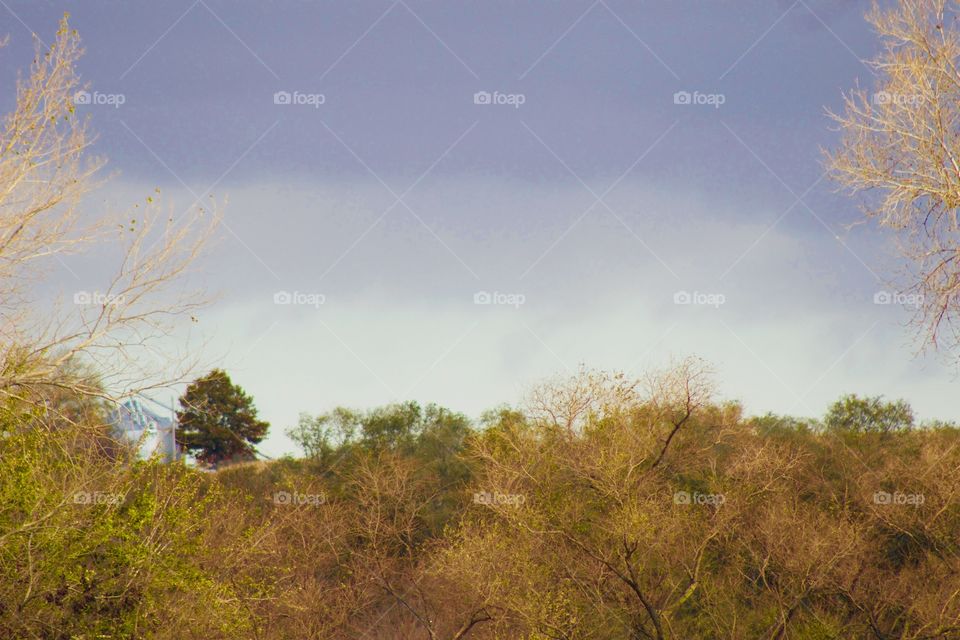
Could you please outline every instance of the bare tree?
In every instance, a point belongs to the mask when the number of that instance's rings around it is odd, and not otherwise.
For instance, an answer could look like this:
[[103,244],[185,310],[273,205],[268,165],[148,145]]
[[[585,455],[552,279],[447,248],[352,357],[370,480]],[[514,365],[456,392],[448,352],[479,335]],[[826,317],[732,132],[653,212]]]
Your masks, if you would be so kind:
[[[171,321],[192,311],[202,300],[177,288],[177,284],[208,239],[218,216],[195,209],[181,220],[162,208],[152,195],[121,217],[103,214],[90,216],[81,206],[84,195],[97,185],[97,174],[104,161],[89,155],[92,139],[85,121],[75,111],[75,96],[83,89],[74,67],[82,52],[78,36],[64,17],[50,47],[35,42],[35,56],[28,73],[18,81],[15,108],[0,122],[0,394],[6,398],[35,401],[54,387],[68,387],[75,393],[115,397],[183,378],[191,368],[183,358],[170,359],[156,342],[172,330]],[[94,250],[119,250],[120,266],[101,292],[82,292],[48,310],[35,293],[49,278],[49,270],[66,255]],[[96,378],[63,375],[67,364],[80,359],[95,366]]]
[[585,370],[567,380],[549,382],[533,389],[526,429],[495,429],[492,437],[477,439],[473,450],[480,472],[476,488],[492,496],[481,509],[489,515],[464,529],[471,564],[490,563],[487,569],[466,569],[466,581],[481,582],[469,572],[491,575],[496,586],[482,584],[475,595],[499,606],[513,618],[549,637],[630,637],[662,640],[679,636],[672,632],[675,615],[701,586],[702,562],[730,526],[729,509],[676,507],[673,469],[691,470],[705,466],[712,456],[690,454],[685,432],[693,430],[710,446],[725,428],[723,411],[711,405],[712,385],[708,366],[696,359],[688,359],[639,379]]
[[828,155],[828,169],[840,184],[864,195],[866,215],[896,232],[907,265],[905,290],[917,295],[918,310],[914,321],[926,345],[956,347],[960,341],[960,329],[957,325],[960,302],[960,235],[956,208],[960,205],[960,71],[956,65],[960,54],[960,30],[956,5],[945,0],[901,0],[893,7],[882,11],[877,5],[866,17],[882,39],[882,51],[868,63],[876,73],[876,88],[872,93],[859,87],[845,96],[844,114],[831,113],[843,136],[839,148]]

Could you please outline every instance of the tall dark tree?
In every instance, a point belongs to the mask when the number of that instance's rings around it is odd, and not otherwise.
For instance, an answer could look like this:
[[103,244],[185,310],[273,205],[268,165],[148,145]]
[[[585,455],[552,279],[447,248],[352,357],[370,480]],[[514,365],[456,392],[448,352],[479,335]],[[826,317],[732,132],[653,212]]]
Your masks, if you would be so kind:
[[233,384],[227,373],[222,370],[215,369],[189,385],[179,402],[177,437],[178,444],[202,462],[212,464],[233,460],[251,460],[255,458],[254,444],[259,443],[265,436],[270,424],[259,419],[252,399],[240,386]]

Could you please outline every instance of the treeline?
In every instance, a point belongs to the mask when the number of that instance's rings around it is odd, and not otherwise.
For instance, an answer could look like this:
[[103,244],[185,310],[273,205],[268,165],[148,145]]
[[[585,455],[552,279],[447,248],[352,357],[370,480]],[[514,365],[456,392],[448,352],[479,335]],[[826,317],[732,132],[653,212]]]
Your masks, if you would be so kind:
[[907,404],[853,396],[840,399],[821,420],[745,415],[738,403],[716,400],[701,364],[692,360],[638,380],[589,370],[533,388],[526,405],[489,411],[477,424],[446,408],[405,403],[364,411],[338,409],[320,416],[305,415],[289,433],[304,448],[304,458],[235,464],[210,473],[187,465],[136,460],[107,436],[97,402],[78,404],[67,394],[38,411],[38,403],[5,399],[0,428],[0,638],[147,638],[622,639],[655,638],[927,639],[960,637],[960,430],[952,424],[917,425]]

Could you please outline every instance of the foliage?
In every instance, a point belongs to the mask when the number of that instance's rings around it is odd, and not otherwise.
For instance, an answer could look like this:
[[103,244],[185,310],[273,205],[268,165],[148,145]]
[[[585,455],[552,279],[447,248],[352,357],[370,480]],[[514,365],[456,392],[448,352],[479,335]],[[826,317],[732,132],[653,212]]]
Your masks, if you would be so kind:
[[135,461],[105,455],[98,444],[102,436],[90,427],[50,425],[38,414],[30,422],[5,423],[0,452],[0,637],[91,638],[174,637],[176,625],[186,625],[195,632],[222,636],[249,631],[248,616],[237,607],[231,587],[206,571],[200,560],[206,551],[204,532],[210,517],[217,518],[217,498],[215,492],[203,492],[203,475],[179,465],[164,465],[157,461]]
[[[960,429],[945,423],[909,429],[913,417],[907,404],[846,396],[835,403],[821,422],[780,416],[744,417],[738,404],[715,400],[709,376],[696,360],[636,380],[589,370],[536,387],[527,405],[487,412],[477,427],[450,409],[408,402],[362,411],[339,409],[317,417],[302,416],[298,430],[311,456],[228,466],[210,474],[106,453],[92,413],[79,425],[51,419],[31,402],[6,407],[0,455],[0,627],[19,637],[408,638],[786,638],[954,638],[960,621],[960,548],[955,535],[960,528]],[[73,502],[78,491],[106,497]]]
[[[537,385],[523,406],[497,408],[476,424],[444,407],[406,402],[365,410],[337,409],[318,416],[303,415],[290,433],[307,457],[257,463],[252,454],[268,428],[243,390],[217,369],[191,383],[181,399],[179,442],[205,463],[245,460],[207,473],[181,463],[138,460],[109,436],[109,373],[83,364],[92,353],[126,352],[121,334],[142,345],[157,313],[139,306],[186,267],[199,245],[187,242],[189,226],[167,236],[157,253],[142,252],[144,233],[137,231],[110,294],[130,296],[117,304],[84,309],[72,329],[46,332],[24,324],[26,265],[90,240],[74,233],[76,203],[94,169],[80,155],[88,140],[72,109],[78,41],[64,22],[50,51],[41,52],[18,91],[16,111],[1,128],[0,186],[0,466],[0,637],[63,640],[105,638],[295,638],[652,640],[706,638],[950,640],[960,636],[960,428],[947,422],[915,426],[910,405],[851,395],[837,400],[821,421],[774,415],[747,417],[739,404],[715,398],[711,370],[692,358],[639,378],[587,369]],[[895,100],[875,109],[854,96],[841,123],[849,137],[832,168],[854,188],[879,188],[881,221],[912,230],[924,209],[936,223],[918,257],[944,261],[916,286],[932,300],[922,311],[950,321],[957,282],[954,246],[957,162],[953,158],[959,37],[940,0],[904,0],[897,9],[872,15],[889,45],[877,63],[887,90],[919,90],[928,106],[910,111]],[[914,148],[914,129],[934,134]],[[159,305],[163,313],[192,307]]]
[[226,372],[217,368],[189,385],[180,400],[180,409],[177,413],[177,443],[187,451],[195,454],[198,461],[209,464],[218,464],[226,461],[251,460],[255,458],[255,450],[252,445],[260,442],[265,436],[269,427],[268,423],[259,419],[252,398],[239,386],[233,383]]
[[826,428],[835,431],[858,433],[879,433],[883,434],[910,429],[914,423],[914,417],[911,409],[905,401],[885,402],[879,397],[861,398],[854,394],[845,396],[833,404],[829,409],[824,421]]

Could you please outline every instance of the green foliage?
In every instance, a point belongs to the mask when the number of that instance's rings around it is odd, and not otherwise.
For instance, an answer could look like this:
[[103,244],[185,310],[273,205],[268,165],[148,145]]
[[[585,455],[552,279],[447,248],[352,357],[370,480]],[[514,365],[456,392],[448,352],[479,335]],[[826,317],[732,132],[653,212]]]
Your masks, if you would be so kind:
[[0,627],[3,637],[68,638],[130,638],[161,634],[167,625],[184,617],[195,630],[222,637],[249,630],[247,615],[232,604],[233,590],[203,569],[200,558],[205,551],[202,536],[208,517],[215,517],[214,494],[201,495],[202,475],[181,465],[164,465],[156,461],[123,462],[103,455],[89,442],[102,436],[86,428],[34,423],[5,424],[7,435],[0,440]]
[[360,421],[361,432],[360,437],[360,444],[364,448],[371,451],[392,450],[409,450],[422,429],[422,410],[416,402],[407,402],[373,409],[365,414]]
[[358,464],[370,459],[406,461],[414,465],[413,479],[424,493],[424,499],[428,501],[421,514],[424,526],[430,533],[439,533],[445,524],[456,517],[463,502],[463,488],[471,478],[471,467],[462,454],[473,432],[470,422],[464,415],[433,404],[424,407],[412,402],[386,405],[362,412],[339,407],[328,413],[314,416],[302,413],[297,426],[287,431],[288,436],[298,444],[320,472],[327,475],[339,492],[342,482]]
[[316,416],[303,413],[299,416],[298,426],[286,430],[287,435],[304,450],[307,457],[321,462],[330,461],[330,456],[342,447],[353,442],[360,420],[360,416],[351,410],[338,407],[329,413]]
[[779,415],[768,413],[764,415],[752,418],[748,422],[748,426],[755,430],[757,434],[764,437],[787,438],[808,436],[816,431],[821,427],[815,420]]
[[328,413],[315,416],[302,413],[297,426],[287,430],[287,435],[303,449],[307,457],[323,463],[341,462],[350,454],[378,454],[388,452],[417,457],[433,467],[444,476],[456,475],[460,472],[454,456],[463,448],[467,436],[473,432],[469,420],[463,415],[433,404],[421,408],[419,403],[411,402],[387,405],[362,412],[339,407]]
[[252,445],[260,442],[265,436],[269,427],[268,423],[259,419],[252,398],[238,385],[233,384],[226,372],[216,369],[190,384],[180,399],[180,409],[177,413],[177,443],[203,463],[216,464],[226,461],[255,459],[255,450]]
[[843,397],[831,406],[824,420],[826,428],[830,431],[857,434],[870,433],[885,434],[912,429],[914,422],[913,411],[905,401],[884,402],[882,397],[873,397],[861,398],[854,394]]
[[[305,448],[306,458],[226,466],[215,473],[106,454],[94,414],[76,413],[90,425],[65,424],[36,406],[7,404],[0,420],[0,637],[73,638],[281,638],[424,637],[473,639],[516,638],[681,638],[793,637],[810,639],[887,637],[920,640],[960,622],[960,606],[951,595],[960,587],[960,511],[952,497],[960,493],[960,430],[948,423],[907,430],[913,416],[905,404],[842,398],[823,422],[770,415],[745,419],[737,404],[702,402],[689,413],[661,465],[653,465],[679,411],[639,396],[599,410],[577,430],[515,409],[501,408],[483,415],[480,429],[449,408],[410,402],[357,411],[340,408],[318,417],[303,415],[291,435]],[[876,494],[923,496],[921,504],[876,503]],[[524,497],[523,502],[473,502],[476,493]],[[323,497],[311,502],[276,499],[277,494]],[[677,495],[724,497],[719,501],[677,500]]]

